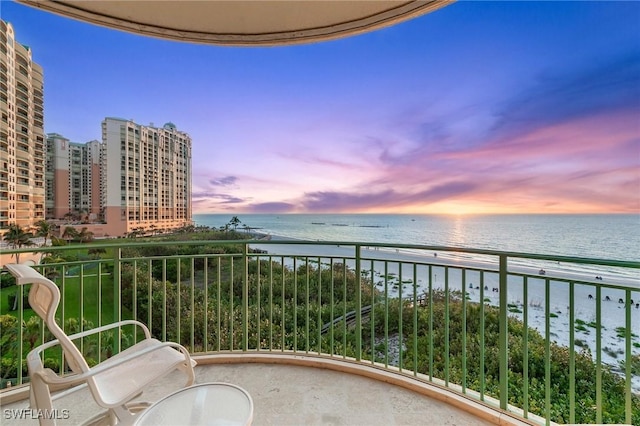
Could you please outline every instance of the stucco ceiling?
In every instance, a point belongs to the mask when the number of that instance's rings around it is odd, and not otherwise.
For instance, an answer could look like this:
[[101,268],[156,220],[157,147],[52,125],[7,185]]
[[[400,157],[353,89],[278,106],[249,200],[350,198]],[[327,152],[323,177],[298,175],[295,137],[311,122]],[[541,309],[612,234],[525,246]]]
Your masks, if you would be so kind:
[[75,1],[61,0],[16,0],[20,3],[83,21],[144,35],[189,42],[239,46],[264,45],[279,45],[314,42],[357,34],[390,25],[428,13],[450,4],[453,0],[227,0],[183,0],[179,1],[135,0],[79,0]]

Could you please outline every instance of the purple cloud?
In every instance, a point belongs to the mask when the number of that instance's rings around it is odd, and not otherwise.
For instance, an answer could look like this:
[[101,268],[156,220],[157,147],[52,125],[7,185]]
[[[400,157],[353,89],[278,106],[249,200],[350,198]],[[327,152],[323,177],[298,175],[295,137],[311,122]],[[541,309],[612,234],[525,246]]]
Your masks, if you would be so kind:
[[373,209],[382,206],[389,208],[406,206],[412,204],[418,204],[423,205],[466,194],[476,189],[477,185],[471,182],[456,181],[440,184],[421,191],[414,192],[410,190],[400,191],[388,189],[375,192],[363,192],[358,190],[353,192],[321,191],[306,194],[302,201],[303,208],[307,211],[340,212]]
[[285,202],[267,202],[265,203],[261,203],[253,204],[249,205],[247,210],[252,213],[286,213],[293,212],[296,206],[293,204]]
[[214,186],[230,186],[234,184],[235,184],[238,179],[236,176],[223,176],[225,177],[210,179],[208,183]]

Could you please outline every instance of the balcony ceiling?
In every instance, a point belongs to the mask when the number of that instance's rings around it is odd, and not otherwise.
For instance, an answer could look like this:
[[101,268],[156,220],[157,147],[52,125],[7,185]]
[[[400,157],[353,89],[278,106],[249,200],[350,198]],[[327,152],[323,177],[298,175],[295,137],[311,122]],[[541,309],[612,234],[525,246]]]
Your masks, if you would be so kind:
[[16,0],[21,3],[83,21],[139,34],[187,42],[239,46],[271,46],[315,42],[354,35],[391,25],[428,13],[450,4],[453,0],[267,0],[234,0],[206,1],[200,0],[164,1],[150,0],[146,1],[60,0]]

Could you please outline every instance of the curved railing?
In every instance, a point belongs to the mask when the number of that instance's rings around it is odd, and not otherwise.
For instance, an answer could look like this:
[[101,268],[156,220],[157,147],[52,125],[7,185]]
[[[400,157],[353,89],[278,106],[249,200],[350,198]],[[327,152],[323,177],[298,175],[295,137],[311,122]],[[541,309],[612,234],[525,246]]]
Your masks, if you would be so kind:
[[[181,342],[194,354],[283,352],[349,360],[441,386],[528,419],[539,416],[548,423],[640,423],[640,262],[618,261],[431,246],[335,242],[277,241],[207,241],[126,243],[122,239],[91,245],[40,248],[33,257],[37,269],[57,282],[64,297],[57,315],[68,333],[134,317],[148,324],[156,338]],[[27,289],[9,286],[2,289],[2,314],[13,316],[15,321],[2,317],[2,351],[21,354],[22,364],[11,365],[3,354],[3,386],[28,382],[24,359],[30,348],[50,338],[27,305]],[[81,350],[95,363],[136,341],[134,331],[123,328],[121,335],[104,335],[94,341],[80,341]],[[53,352],[44,354],[45,365],[58,370],[64,365],[62,354]],[[4,251],[2,256],[19,255],[22,263],[33,249]]]

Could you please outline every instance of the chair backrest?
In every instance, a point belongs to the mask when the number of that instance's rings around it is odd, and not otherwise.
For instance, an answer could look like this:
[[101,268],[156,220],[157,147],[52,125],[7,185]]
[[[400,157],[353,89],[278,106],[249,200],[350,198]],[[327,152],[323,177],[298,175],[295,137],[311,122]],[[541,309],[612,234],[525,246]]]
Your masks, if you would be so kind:
[[71,340],[67,336],[64,331],[55,321],[55,316],[60,300],[60,290],[56,284],[42,275],[30,266],[23,264],[7,264],[5,266],[16,279],[18,285],[33,284],[29,293],[29,303],[33,309],[46,324],[51,333],[58,339],[63,350],[68,364],[72,371],[78,374],[89,371],[89,367],[81,353]]

